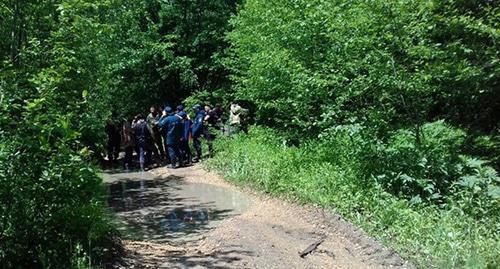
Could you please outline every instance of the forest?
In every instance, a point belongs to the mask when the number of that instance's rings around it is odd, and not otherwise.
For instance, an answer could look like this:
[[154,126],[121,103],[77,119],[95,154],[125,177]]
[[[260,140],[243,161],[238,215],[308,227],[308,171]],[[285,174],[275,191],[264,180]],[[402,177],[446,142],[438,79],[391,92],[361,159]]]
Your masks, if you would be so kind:
[[105,152],[105,123],[113,114],[124,120],[155,105],[183,103],[187,106],[219,103],[226,107],[235,100],[244,104],[251,112],[250,133],[230,139],[217,139],[215,156],[204,163],[230,181],[249,186],[270,194],[330,208],[422,268],[497,268],[500,264],[500,84],[500,4],[490,0],[389,0],[275,0],[100,0],[0,0],[0,268],[99,268],[113,256],[112,250],[117,231],[109,221],[99,163]]

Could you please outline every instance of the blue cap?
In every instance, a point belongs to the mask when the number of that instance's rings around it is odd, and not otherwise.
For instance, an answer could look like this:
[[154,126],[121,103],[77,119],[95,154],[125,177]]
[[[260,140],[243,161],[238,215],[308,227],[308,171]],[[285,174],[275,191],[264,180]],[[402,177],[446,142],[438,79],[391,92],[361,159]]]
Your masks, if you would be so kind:
[[177,107],[177,111],[183,111],[184,110],[184,106],[182,105],[178,105]]
[[197,104],[198,105],[193,106],[193,110],[197,111],[201,110],[201,105]]
[[179,112],[178,115],[182,118],[186,118],[187,117],[187,113],[183,111]]
[[166,113],[172,113],[173,112],[171,107],[170,106],[166,106],[164,110]]

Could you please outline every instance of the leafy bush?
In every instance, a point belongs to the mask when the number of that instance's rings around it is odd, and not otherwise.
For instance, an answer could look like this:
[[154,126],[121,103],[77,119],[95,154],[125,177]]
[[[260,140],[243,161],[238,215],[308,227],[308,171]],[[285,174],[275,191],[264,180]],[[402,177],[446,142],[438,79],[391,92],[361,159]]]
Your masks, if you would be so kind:
[[450,187],[461,175],[458,167],[461,163],[460,155],[466,135],[463,131],[451,127],[442,121],[424,124],[420,130],[410,129],[404,129],[394,132],[389,138],[386,146],[380,153],[380,161],[374,174],[381,185],[390,192],[410,199],[414,202],[419,202],[423,199],[435,201],[442,201],[443,196],[448,194]]
[[106,97],[98,86],[98,80],[92,72],[96,70],[98,65],[96,54],[89,52],[89,48],[81,45],[88,38],[96,38],[98,31],[89,20],[74,19],[84,14],[91,15],[95,7],[81,1],[72,6],[67,3],[59,5],[42,3],[36,4],[25,1],[16,6],[25,14],[49,18],[58,17],[57,22],[47,22],[44,28],[33,27],[34,20],[27,20],[23,34],[30,36],[30,43],[24,46],[18,63],[6,61],[2,52],[2,66],[0,72],[0,163],[0,259],[2,266],[8,268],[69,268],[76,251],[76,246],[80,245],[96,264],[109,258],[114,230],[108,221],[101,198],[102,186],[98,171],[91,165],[89,140],[102,137],[102,123],[109,112],[105,112]]
[[1,199],[0,214],[0,229],[2,233],[2,244],[0,248],[0,257],[4,265],[10,268],[19,268],[35,266],[46,268],[56,265],[60,268],[67,266],[72,254],[72,249],[76,241],[82,243],[97,262],[107,254],[103,249],[111,249],[110,241],[113,231],[107,222],[107,218],[102,208],[102,202],[95,196],[101,192],[100,180],[95,170],[81,160],[80,156],[69,151],[67,147],[61,146],[54,149],[57,155],[53,158],[47,159],[51,154],[43,150],[34,151],[32,147],[36,147],[40,145],[28,146],[21,150],[5,143],[3,138],[0,143],[0,195]]
[[2,243],[0,247],[0,260],[5,268],[69,268],[75,244],[81,244],[97,263],[108,255],[111,248],[111,238],[114,232],[103,209],[101,180],[93,166],[89,164],[89,151],[79,143],[81,135],[70,123],[78,114],[71,113],[61,116],[57,106],[52,106],[53,91],[45,91],[43,98],[27,99],[24,106],[11,105],[19,102],[19,89],[4,94],[0,108],[0,121],[4,127],[0,132],[0,236]]
[[486,165],[487,162],[468,157],[462,157],[464,164],[459,167],[459,170],[462,175],[458,181],[454,183],[454,188],[453,192],[455,196],[450,202],[455,203],[468,214],[483,221],[487,220],[489,216],[500,216],[500,178],[496,170],[491,167]]
[[477,156],[482,159],[489,160],[491,165],[498,170],[500,170],[500,128],[493,133],[489,135],[485,135],[473,136],[467,141],[466,146],[466,150],[470,155]]

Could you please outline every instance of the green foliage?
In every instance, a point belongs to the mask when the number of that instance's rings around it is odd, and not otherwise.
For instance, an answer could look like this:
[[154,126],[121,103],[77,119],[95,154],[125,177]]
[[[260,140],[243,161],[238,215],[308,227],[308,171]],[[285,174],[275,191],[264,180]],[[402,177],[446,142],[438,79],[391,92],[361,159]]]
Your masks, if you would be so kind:
[[480,135],[475,137],[471,137],[466,144],[466,150],[473,155],[478,157],[484,159],[491,161],[491,165],[500,171],[500,134],[498,133],[500,130],[499,128],[496,132],[489,135]]
[[[46,268],[57,266],[61,268],[68,265],[72,254],[72,248],[76,241],[87,247],[88,251],[93,253],[97,261],[105,255],[104,248],[110,249],[109,241],[113,231],[109,225],[99,197],[102,193],[101,180],[92,166],[88,164],[89,152],[86,148],[79,146],[80,133],[73,128],[70,121],[76,115],[71,113],[64,118],[47,102],[55,93],[44,92],[45,98],[30,100],[17,111],[13,111],[7,102],[16,100],[11,96],[4,99],[6,103],[2,104],[1,116],[2,122],[9,122],[13,113],[16,117],[11,128],[2,129],[0,136],[0,201],[0,227],[2,242],[0,249],[0,257],[3,265],[9,268],[41,267]],[[44,108],[49,110],[40,113]]]
[[410,127],[439,119],[446,119],[455,125],[465,126],[482,131],[490,131],[498,127],[499,96],[498,33],[498,6],[488,0],[478,3],[474,1],[368,1],[318,0],[278,1],[248,0],[232,22],[234,29],[228,36],[232,46],[228,66],[233,71],[234,94],[239,98],[255,102],[257,122],[287,131],[291,136],[300,137],[305,133],[315,135],[334,125],[343,125],[358,121],[382,135],[399,126]]
[[[242,138],[226,143],[221,157],[211,161],[211,165],[232,179],[253,183],[269,192],[284,194],[335,208],[344,215],[389,241],[396,240],[395,246],[414,256],[420,264],[450,267],[494,267],[498,261],[498,245],[495,241],[498,231],[498,163],[499,93],[498,5],[490,1],[368,1],[318,0],[277,1],[247,0],[232,21],[233,29],[228,35],[231,46],[224,64],[230,69],[233,86],[229,94],[254,104],[257,123],[279,131],[284,146],[278,146],[273,139],[262,141],[262,131],[253,132],[260,138]],[[491,167],[478,159],[490,160]],[[433,261],[424,260],[429,255]]]
[[[470,174],[481,188],[480,192],[464,187],[464,179],[456,182],[457,189],[449,198],[454,200],[442,209],[431,205],[415,205],[404,199],[397,198],[389,193],[371,176],[366,163],[365,154],[369,143],[357,147],[358,139],[363,136],[363,129],[359,126],[347,126],[338,129],[335,135],[325,136],[321,142],[310,141],[299,147],[286,146],[283,137],[268,129],[252,128],[249,136],[240,136],[233,139],[220,140],[216,142],[217,155],[207,162],[207,167],[215,170],[228,179],[240,184],[248,184],[268,193],[301,201],[320,205],[334,210],[413,261],[417,265],[424,268],[434,267],[441,268],[481,268],[498,266],[498,255],[500,248],[498,241],[498,225],[500,218],[498,211],[498,199],[492,199],[496,192],[492,186],[498,186],[497,176],[480,162],[474,161],[467,161],[463,169],[476,169]],[[426,125],[424,134],[440,133],[448,136],[441,139],[445,142],[449,137],[462,136],[461,132],[448,127],[441,122]],[[475,199],[474,195],[488,197],[486,204],[482,204],[483,199]],[[484,208],[491,208],[490,212],[480,212]],[[486,185],[490,185],[489,190],[484,189]],[[399,133],[395,136],[407,135]],[[480,215],[472,214],[477,211]]]
[[417,203],[423,199],[428,200],[441,201],[442,197],[447,194],[451,186],[461,174],[458,167],[461,162],[459,155],[465,139],[465,133],[461,130],[452,128],[442,121],[424,124],[418,132],[416,130],[400,129],[390,136],[386,146],[380,153],[380,160],[374,168],[379,171],[375,173],[378,181],[389,191],[406,197]]
[[113,113],[124,118],[145,110],[151,105],[174,105],[184,98],[188,108],[196,103],[227,104],[234,100],[241,101],[255,113],[256,123],[272,127],[275,131],[260,128],[253,131],[254,138],[240,137],[228,143],[210,164],[239,182],[254,179],[253,183],[269,192],[288,195],[334,208],[381,238],[390,241],[424,265],[432,264],[453,267],[495,265],[497,226],[499,214],[498,175],[500,148],[498,129],[500,105],[499,93],[498,5],[493,1],[427,1],[318,0],[270,1],[256,0],[238,1],[221,0],[201,1],[52,0],[46,1],[25,0],[0,2],[0,242],[0,259],[4,267],[82,268],[94,265],[107,246],[112,229],[107,225],[100,198],[101,184],[95,168],[91,165],[92,157],[100,157],[104,137],[103,124]]
[[[463,157],[464,164],[460,166],[460,171],[462,175],[458,181],[454,183],[454,190],[453,192],[456,197],[452,200],[454,202],[468,214],[484,221],[490,216],[500,216],[500,178],[495,170],[491,167],[486,165],[486,162],[476,159],[467,157]],[[496,225],[494,222],[492,225]]]
[[[15,2],[13,9],[22,7],[24,11],[18,14],[20,20],[26,21],[25,28],[20,30],[22,38],[10,52],[16,53],[15,60],[8,59],[4,53],[0,54],[3,61],[0,71],[0,113],[1,128],[0,133],[0,236],[2,243],[0,247],[0,258],[2,266],[8,268],[69,268],[77,245],[81,245],[96,264],[108,258],[113,232],[103,208],[101,179],[90,161],[91,149],[95,149],[93,140],[101,137],[102,122],[107,113],[104,109],[105,100],[93,101],[96,96],[101,94],[97,73],[100,63],[95,54],[89,53],[96,47],[87,39],[96,40],[99,33],[96,20],[98,7],[87,1],[71,1],[43,3],[28,1],[20,3]],[[37,16],[49,18],[44,27],[37,28]]]
[[212,1],[165,1],[149,0],[147,1],[118,1],[109,8],[109,18],[105,22],[111,38],[96,41],[102,52],[102,61],[107,65],[100,76],[109,94],[108,106],[122,116],[129,116],[140,112],[152,105],[167,105],[174,106],[195,92],[205,92],[210,95],[217,90],[228,87],[227,71],[220,62],[221,54],[228,45],[224,38],[224,32],[228,30],[228,19],[235,10],[237,1],[216,0]]

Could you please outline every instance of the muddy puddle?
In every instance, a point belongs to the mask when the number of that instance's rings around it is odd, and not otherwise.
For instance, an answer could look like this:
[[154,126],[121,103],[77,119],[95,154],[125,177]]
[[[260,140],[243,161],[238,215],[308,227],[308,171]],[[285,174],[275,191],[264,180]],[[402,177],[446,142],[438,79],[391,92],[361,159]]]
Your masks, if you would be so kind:
[[180,177],[172,175],[166,178],[156,178],[149,172],[134,172],[128,173],[107,171],[103,176],[108,187],[108,204],[115,215],[115,219],[124,239],[139,240],[145,240],[159,243],[163,242],[174,243],[184,243],[201,239],[204,233],[220,224],[223,219],[241,214],[251,204],[251,199],[243,194],[226,188],[208,184],[189,182]]

